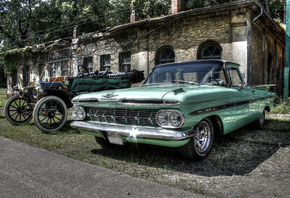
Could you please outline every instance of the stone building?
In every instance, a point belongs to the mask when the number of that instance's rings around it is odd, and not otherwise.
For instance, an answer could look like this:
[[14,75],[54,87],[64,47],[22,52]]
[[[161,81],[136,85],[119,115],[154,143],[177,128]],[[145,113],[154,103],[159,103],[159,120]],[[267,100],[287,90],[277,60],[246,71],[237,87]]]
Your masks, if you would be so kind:
[[62,39],[40,45],[31,46],[36,52],[33,56],[23,57],[17,71],[17,75],[8,78],[8,91],[16,84],[20,87],[32,81],[45,80],[53,77],[68,76],[74,76],[78,73],[77,68],[79,64],[87,66],[91,71],[100,70],[108,70],[113,72],[126,71],[132,69],[143,70],[146,77],[155,65],[168,62],[181,62],[202,59],[224,59],[233,61],[241,64],[241,71],[248,85],[265,84],[277,84],[276,91],[281,94],[283,86],[284,69],[285,32],[262,8],[257,0],[244,0],[216,6],[195,9],[181,12],[180,8],[181,0],[172,0],[172,14],[155,18],[139,21],[136,13],[132,12],[129,23],[95,32],[79,34],[77,29],[74,30],[72,38]]

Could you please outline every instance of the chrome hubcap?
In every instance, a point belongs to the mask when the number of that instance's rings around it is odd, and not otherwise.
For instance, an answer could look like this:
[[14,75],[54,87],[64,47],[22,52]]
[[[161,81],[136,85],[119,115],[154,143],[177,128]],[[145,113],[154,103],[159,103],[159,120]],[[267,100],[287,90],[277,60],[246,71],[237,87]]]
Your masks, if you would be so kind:
[[208,122],[204,121],[203,121],[197,126],[196,131],[196,133],[195,138],[194,136],[196,150],[200,153],[203,153],[207,151],[209,147],[211,138],[211,127]]

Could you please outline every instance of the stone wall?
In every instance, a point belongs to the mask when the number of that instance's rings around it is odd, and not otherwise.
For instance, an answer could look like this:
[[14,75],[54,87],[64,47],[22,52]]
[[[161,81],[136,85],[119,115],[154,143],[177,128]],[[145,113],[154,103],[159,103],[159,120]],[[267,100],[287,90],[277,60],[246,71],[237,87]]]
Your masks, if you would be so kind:
[[277,94],[282,94],[283,87],[284,69],[284,50],[285,46],[278,40],[271,30],[266,26],[264,26],[260,23],[254,23],[252,27],[252,65],[251,80],[251,84],[255,85],[260,84],[275,84],[278,86],[273,89],[279,93]]

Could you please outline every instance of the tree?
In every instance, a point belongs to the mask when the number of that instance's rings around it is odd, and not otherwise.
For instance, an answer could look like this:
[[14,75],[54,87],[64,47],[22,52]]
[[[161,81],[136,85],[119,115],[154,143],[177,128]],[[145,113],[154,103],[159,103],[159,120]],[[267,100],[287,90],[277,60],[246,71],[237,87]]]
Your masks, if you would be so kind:
[[265,9],[268,14],[276,20],[282,22],[284,21],[285,13],[286,0],[261,0],[261,3]]
[[22,47],[26,45],[26,41],[29,37],[30,26],[32,18],[31,19],[33,9],[39,2],[39,0],[2,0],[0,6],[0,15],[1,19],[0,28],[0,37],[3,43],[1,43],[9,48]]
[[148,17],[149,18],[156,17],[169,14],[170,12],[171,4],[171,0],[148,0],[144,1],[138,0],[132,0],[131,3],[131,9],[133,10],[137,10],[137,12],[140,18],[143,19]]

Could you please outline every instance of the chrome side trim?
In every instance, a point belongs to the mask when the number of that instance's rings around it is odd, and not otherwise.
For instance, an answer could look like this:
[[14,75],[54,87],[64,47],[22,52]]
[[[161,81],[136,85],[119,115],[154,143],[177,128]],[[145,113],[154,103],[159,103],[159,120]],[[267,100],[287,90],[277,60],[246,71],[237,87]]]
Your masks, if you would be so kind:
[[238,106],[247,104],[252,103],[258,101],[264,100],[276,97],[274,96],[268,96],[270,97],[255,98],[257,99],[242,101],[238,102],[234,102],[228,103],[227,104],[213,107],[202,109],[189,113],[189,115],[197,115],[213,112],[226,109],[229,108]]
[[98,104],[99,102],[98,98],[85,98],[81,99],[77,98],[78,99],[72,99],[72,104]]
[[118,100],[118,103],[122,105],[133,106],[142,106],[140,105],[149,106],[172,106],[181,104],[181,102],[180,101],[172,100],[153,99],[147,98],[149,99],[144,98],[146,99],[122,99]]
[[129,126],[121,125],[106,124],[95,122],[90,122],[92,121],[87,122],[81,121],[73,121],[70,125],[71,127],[79,130],[83,130],[97,133],[100,131],[105,131],[116,132],[118,135],[127,137],[142,138],[154,139],[165,140],[175,140],[173,141],[183,140],[189,138],[193,136],[193,130],[185,133],[179,131],[173,130],[163,129],[159,129],[152,127]]

